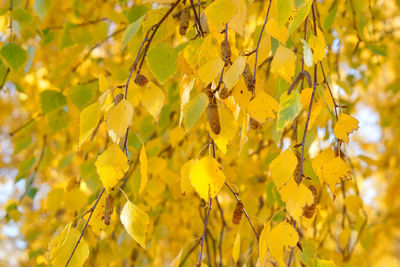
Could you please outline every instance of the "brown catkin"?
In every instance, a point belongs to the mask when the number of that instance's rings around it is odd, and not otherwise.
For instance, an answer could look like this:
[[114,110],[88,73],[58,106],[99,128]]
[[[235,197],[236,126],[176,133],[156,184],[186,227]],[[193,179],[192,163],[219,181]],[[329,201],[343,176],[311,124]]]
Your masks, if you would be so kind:
[[253,76],[251,72],[250,67],[246,64],[245,68],[242,74],[242,76],[249,91],[252,92],[254,91],[255,87],[253,80]]
[[111,216],[113,212],[113,198],[111,194],[107,194],[105,198],[105,202],[104,217],[104,223],[107,225],[109,225],[111,220]]
[[312,217],[315,212],[317,204],[317,190],[315,186],[311,185],[307,188],[312,192],[314,199],[313,203],[309,206],[310,205],[306,205],[303,209],[303,216],[305,216],[307,218],[312,218]]
[[149,81],[147,77],[141,74],[137,74],[139,75],[136,75],[135,80],[134,79],[135,84],[139,85],[140,86],[145,86]]
[[258,121],[251,117],[250,116],[250,120],[249,122],[251,129],[254,129],[255,130],[259,128],[260,124]]
[[214,101],[210,101],[210,102],[207,107],[207,111],[208,119],[210,127],[214,134],[218,135],[219,134],[221,130],[219,118],[217,103]]
[[181,36],[185,35],[187,30],[189,26],[190,14],[189,9],[186,8],[182,10],[180,17],[180,23],[179,32]]
[[[227,56],[225,64],[226,67],[229,61],[231,57],[231,45],[229,41],[227,41],[226,51]],[[221,43],[221,55],[224,60],[225,58],[225,41],[224,39]]]
[[241,220],[244,210],[243,209],[243,203],[240,201],[238,201],[236,205],[236,207],[233,214],[232,220],[233,224],[239,224]]
[[124,98],[124,94],[123,93],[119,93],[119,94],[115,96],[114,101],[114,106],[118,105],[119,102]]
[[224,87],[219,90],[219,96],[222,98],[220,99],[225,99],[229,97],[231,95],[231,91],[226,87]]

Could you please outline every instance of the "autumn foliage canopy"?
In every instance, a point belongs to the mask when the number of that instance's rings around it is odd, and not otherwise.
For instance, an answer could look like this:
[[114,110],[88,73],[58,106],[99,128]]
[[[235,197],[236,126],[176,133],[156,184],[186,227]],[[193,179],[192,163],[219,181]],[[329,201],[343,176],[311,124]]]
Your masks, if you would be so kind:
[[398,66],[399,58],[400,1],[354,0],[120,0],[108,1],[2,0],[0,7],[0,193],[0,262],[2,266],[309,266],[399,266],[400,262],[400,160],[398,143],[400,107]]

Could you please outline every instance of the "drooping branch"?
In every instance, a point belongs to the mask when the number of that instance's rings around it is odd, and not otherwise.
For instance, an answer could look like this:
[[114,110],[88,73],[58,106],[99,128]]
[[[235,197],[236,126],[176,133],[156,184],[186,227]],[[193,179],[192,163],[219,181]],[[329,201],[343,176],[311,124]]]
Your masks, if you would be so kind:
[[219,90],[221,85],[223,82],[223,77],[224,71],[227,65],[228,57],[228,22],[227,24],[226,22],[224,31],[225,33],[225,37],[224,46],[225,44],[224,51],[224,64],[221,71],[219,81],[216,89],[214,90],[217,91]]
[[195,21],[196,28],[197,32],[197,35],[200,35],[202,38],[204,35],[204,33],[201,25],[200,16],[200,3],[199,6],[199,13],[198,15],[195,7],[194,0],[190,0],[191,7],[193,10]]
[[220,213],[221,219],[222,224],[220,233],[219,248],[219,266],[222,266],[222,243],[223,239],[224,229],[226,225],[226,220],[225,222],[223,211],[218,200],[218,198],[216,198],[217,207],[218,207]]
[[24,197],[25,197],[34,181],[35,178],[39,169],[39,168],[44,156],[47,144],[47,137],[45,134],[43,137],[43,142],[42,147],[38,161],[30,177],[27,182],[25,190],[23,194],[20,198],[20,201],[22,201]]
[[256,80],[256,76],[257,64],[258,54],[259,48],[261,41],[264,29],[265,29],[266,24],[268,21],[270,10],[272,2],[272,0],[270,0],[268,6],[267,12],[264,23],[263,24],[258,40],[257,45],[253,53],[255,52],[255,59],[253,76],[252,83],[255,84]]
[[209,198],[208,205],[208,211],[205,218],[204,223],[204,228],[203,233],[201,239],[201,245],[199,257],[197,265],[199,267],[201,266],[202,257],[204,242],[206,236],[207,226],[208,220],[212,206],[212,198]]
[[[181,0],[177,0],[169,9],[161,19],[148,30],[141,44],[136,56],[135,60],[130,69],[129,75],[124,87],[125,87],[125,91],[124,98],[127,99],[128,90],[129,84],[131,80],[133,72],[136,70],[136,75],[139,75],[146,56],[151,43],[156,33],[162,24],[168,17],[177,6]],[[129,128],[128,126],[125,136],[123,146],[123,151],[127,152],[127,143],[129,132]],[[141,56],[141,60],[138,67],[138,63]],[[141,52],[143,48],[143,53]]]
[[[314,66],[314,82],[308,111],[307,118],[305,126],[302,140],[301,145],[301,153],[300,164],[299,173],[297,181],[298,186],[301,183],[303,175],[304,154],[306,136],[310,119],[315,93],[317,85],[317,63],[315,63]],[[317,27],[316,23],[315,6],[315,2],[313,2],[312,5],[313,24],[314,28],[314,35],[317,36]]]
[[105,191],[105,188],[103,188],[98,197],[96,201],[92,207],[90,209],[90,213],[88,218],[85,224],[77,241],[77,242],[74,247],[72,252],[71,253],[65,266],[66,267],[67,267],[71,260],[80,242],[87,227],[95,209],[98,203],[101,198],[101,197]]
[[312,86],[311,76],[310,75],[307,71],[303,70],[297,75],[297,76],[294,81],[290,86],[287,92],[288,96],[291,92],[296,86],[299,82],[305,78],[306,78],[307,81],[310,87]]
[[[247,212],[246,211],[245,207],[243,205],[243,213],[245,214],[246,218],[250,225],[253,231],[256,236],[257,240],[259,239],[259,236],[253,225]],[[233,190],[230,185],[229,185],[226,181],[225,184],[232,193],[238,202],[242,202],[243,203],[238,196],[238,193]]]

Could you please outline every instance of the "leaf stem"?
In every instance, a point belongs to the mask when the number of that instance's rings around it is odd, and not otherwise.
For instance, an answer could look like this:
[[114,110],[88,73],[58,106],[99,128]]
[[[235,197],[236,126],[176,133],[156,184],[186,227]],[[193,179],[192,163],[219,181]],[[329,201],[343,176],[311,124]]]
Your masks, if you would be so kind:
[[206,238],[207,226],[208,220],[212,206],[212,198],[209,198],[209,206],[207,214],[205,218],[204,224],[204,228],[203,233],[201,239],[201,247],[198,261],[197,266],[200,267],[201,265],[202,257],[204,242],[205,236]]

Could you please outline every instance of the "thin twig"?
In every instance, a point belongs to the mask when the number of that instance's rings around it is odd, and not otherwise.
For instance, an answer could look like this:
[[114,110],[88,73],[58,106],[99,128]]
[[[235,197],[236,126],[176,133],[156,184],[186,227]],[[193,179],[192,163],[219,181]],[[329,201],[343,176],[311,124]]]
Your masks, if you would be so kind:
[[181,261],[179,265],[181,267],[182,267],[188,258],[195,250],[200,243],[200,239],[188,252],[185,256]]
[[299,82],[299,81],[304,79],[305,77],[310,87],[312,86],[311,76],[310,75],[307,71],[303,70],[299,72],[299,73],[292,84],[290,86],[287,92],[288,96],[290,94],[293,89],[294,89]]
[[362,40],[359,34],[359,32],[356,21],[356,15],[352,0],[350,0],[350,4],[352,12],[353,19],[352,23],[353,21],[353,26],[355,31],[356,31],[357,38],[358,40],[355,47],[353,51],[353,55],[356,52]]
[[[304,153],[306,134],[307,134],[308,126],[312,109],[312,106],[317,85],[317,66],[318,66],[315,62],[314,67],[314,80],[313,89],[311,97],[308,111],[307,118],[303,135],[301,146],[302,146],[301,151],[300,166],[299,175],[297,181],[298,186],[301,183],[303,174]],[[314,33],[316,37],[317,35],[317,28],[316,24],[315,7],[314,9],[315,2],[313,2],[312,5],[313,22],[314,26]]]
[[267,12],[264,23],[261,30],[258,40],[257,45],[254,51],[255,51],[256,54],[255,57],[254,69],[252,83],[255,84],[256,80],[257,61],[258,57],[258,53],[259,47],[261,40],[264,29],[269,17],[269,14],[271,6],[272,0],[270,0],[269,3],[268,7]]
[[205,218],[204,225],[203,236],[202,234],[201,241],[201,247],[198,262],[197,266],[200,267],[201,265],[203,249],[205,236],[206,236],[207,226],[208,220],[212,206],[212,198],[209,198],[209,206],[207,214]]
[[221,71],[219,81],[217,86],[215,90],[216,91],[218,91],[219,90],[221,85],[223,82],[223,76],[225,68],[227,65],[228,57],[227,53],[228,37],[228,22],[227,24],[226,22],[224,31],[225,33],[225,43],[224,60],[224,64]]
[[222,263],[222,243],[223,239],[224,229],[226,225],[226,220],[225,222],[223,211],[218,200],[218,198],[216,198],[216,200],[217,206],[220,212],[221,219],[222,225],[220,233],[219,248],[219,266],[223,266]]
[[[106,18],[102,18],[98,19],[90,21],[80,23],[73,25],[76,27],[83,27],[99,23],[99,22],[108,21],[108,19]],[[62,29],[66,26],[60,25],[56,25],[58,26],[50,26],[45,28],[51,30],[57,30]]]
[[85,224],[83,229],[82,230],[77,242],[74,247],[73,251],[71,253],[65,266],[66,267],[67,267],[73,256],[80,242],[87,227],[90,220],[97,205],[99,201],[105,190],[105,188],[103,188],[98,197],[96,201],[92,207],[91,207],[89,216]]
[[12,137],[13,136],[24,128],[28,126],[31,123],[43,115],[41,113],[39,114],[35,117],[30,119],[14,130],[9,133],[9,135]]
[[45,134],[43,137],[43,142],[41,152],[37,163],[32,173],[32,175],[27,182],[25,190],[23,194],[20,198],[20,201],[22,201],[25,196],[33,183],[39,168],[44,156],[46,148],[47,142],[47,137]]
[[[145,36],[137,53],[135,60],[130,69],[130,72],[126,83],[125,84],[125,91],[124,98],[127,99],[128,90],[129,84],[131,80],[133,72],[137,69],[136,74],[137,75],[139,75],[145,58],[147,54],[147,52],[154,37],[156,33],[162,24],[172,12],[179,3],[182,0],[177,0],[170,8],[161,19],[148,30]],[[128,126],[125,136],[123,146],[123,152],[124,150],[126,154],[128,157],[127,150],[127,143],[129,132],[129,128]],[[139,67],[137,68],[139,60],[143,47],[146,42],[146,46],[144,48],[141,61],[140,62]]]
[[10,30],[10,34],[9,39],[10,43],[12,43],[13,35],[13,27],[12,29],[13,25],[12,13],[13,7],[13,0],[10,0],[9,10],[10,12],[10,26],[9,24]]
[[[200,34],[201,38],[202,36],[203,38],[204,34],[201,24],[199,16],[200,16],[200,12],[198,15],[196,9],[195,10],[195,5],[193,0],[190,0],[191,7],[193,10],[195,21],[196,28],[198,36]],[[199,6],[199,13],[200,11],[200,4]]]
[[126,27],[120,28],[122,29],[117,30],[109,35],[104,39],[90,48],[81,61],[78,63],[72,68],[72,72],[75,72],[80,65],[87,59],[89,58],[91,54],[94,50],[94,49],[98,47],[116,35],[122,32],[126,29]]
[[[245,207],[243,205],[243,211],[252,229],[256,236],[257,240],[259,239],[259,236],[252,223],[249,216],[246,211]],[[232,193],[238,202],[242,202],[243,203],[238,196],[238,193],[235,192],[227,182],[225,182],[225,184],[229,189]]]

